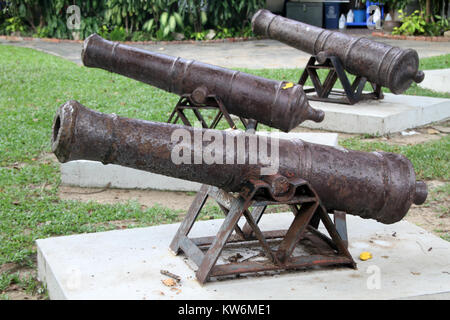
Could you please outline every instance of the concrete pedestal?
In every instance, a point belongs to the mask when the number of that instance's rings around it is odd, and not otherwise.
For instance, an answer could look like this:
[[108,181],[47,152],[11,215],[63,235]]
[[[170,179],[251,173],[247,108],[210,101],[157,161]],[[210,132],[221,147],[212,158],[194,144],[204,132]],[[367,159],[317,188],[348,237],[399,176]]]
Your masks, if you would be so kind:
[[[227,299],[232,300],[241,299],[244,292],[246,299],[364,299],[450,299],[450,243],[439,238],[416,226],[404,221],[385,226],[373,220],[367,220],[348,215],[349,249],[358,265],[358,270],[343,267],[283,272],[274,275],[250,276],[210,282],[200,285],[196,280],[194,270],[183,255],[175,256],[167,249],[178,228],[177,224],[59,237],[37,240],[38,262],[38,276],[47,286],[50,299]],[[293,217],[292,213],[264,214],[260,224],[262,230],[274,230],[288,227]],[[198,221],[189,235],[193,237],[215,235],[223,220]],[[175,287],[167,287],[161,281],[168,278],[160,274],[160,270],[166,270],[181,277],[181,282]],[[370,251],[374,258],[361,262],[358,258],[362,251]],[[223,252],[224,256],[231,253]]]
[[450,92],[450,84],[449,86],[450,78],[450,68],[445,69],[429,70],[424,70],[425,76],[424,81],[419,84],[420,87],[428,89],[439,92]]
[[418,127],[424,125],[450,117],[450,99],[417,96],[385,94],[385,98],[380,100],[370,100],[362,101],[354,105],[349,105],[314,101],[310,101],[311,107],[325,111],[325,118],[322,122],[318,123],[310,121],[306,121],[300,126],[310,128],[349,133],[370,134],[383,134],[399,132],[406,129]]

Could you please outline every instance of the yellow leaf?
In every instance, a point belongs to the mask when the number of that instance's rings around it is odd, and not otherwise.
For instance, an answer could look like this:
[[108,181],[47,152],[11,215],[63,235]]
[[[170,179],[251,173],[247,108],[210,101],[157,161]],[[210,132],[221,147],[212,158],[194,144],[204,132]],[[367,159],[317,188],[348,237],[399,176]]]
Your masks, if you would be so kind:
[[285,90],[289,88],[291,88],[295,85],[291,82],[289,82],[287,83],[281,88]]
[[361,259],[359,260],[365,261],[372,258],[372,254],[369,252],[362,252],[359,257]]

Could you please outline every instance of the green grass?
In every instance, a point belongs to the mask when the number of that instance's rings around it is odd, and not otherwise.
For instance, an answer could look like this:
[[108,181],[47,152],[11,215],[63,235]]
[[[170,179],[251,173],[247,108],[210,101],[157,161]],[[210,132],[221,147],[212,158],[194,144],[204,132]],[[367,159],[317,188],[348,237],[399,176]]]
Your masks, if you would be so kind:
[[445,54],[447,55],[436,56],[434,57],[424,58],[420,60],[419,67],[422,70],[429,70],[438,69],[449,68],[450,64],[450,54]]
[[[117,227],[111,221],[120,220],[132,221],[128,227],[139,227],[179,221],[181,212],[157,206],[143,210],[137,202],[113,205],[60,200],[57,194],[60,181],[59,166],[42,156],[50,151],[51,126],[56,109],[66,101],[74,99],[88,107],[106,113],[115,113],[122,116],[165,122],[179,97],[147,85],[102,70],[85,68],[59,58],[30,49],[0,45],[0,261],[0,265],[11,262],[34,267],[35,239],[55,236],[109,230]],[[412,147],[393,147],[386,144],[366,144],[361,137],[344,141],[346,147],[363,150],[384,150],[402,153],[411,159],[420,177],[428,179],[449,179],[449,138]],[[273,79],[296,81],[300,75],[301,70],[247,70],[254,74]],[[17,279],[14,274],[0,274],[0,299],[8,299],[1,289],[19,281],[24,288],[36,290],[34,281]],[[449,67],[449,58],[422,59],[422,64],[431,67]],[[203,220],[218,217],[222,214],[217,206],[208,206],[202,216]],[[411,88],[406,94],[436,95],[428,90]],[[219,129],[226,129],[226,124],[222,123]]]
[[408,146],[391,145],[381,142],[366,142],[363,137],[358,137],[347,139],[340,141],[340,145],[349,149],[365,151],[382,151],[402,154],[405,156],[412,162],[418,178],[423,179],[435,179],[450,180],[450,136],[443,137],[439,140]]

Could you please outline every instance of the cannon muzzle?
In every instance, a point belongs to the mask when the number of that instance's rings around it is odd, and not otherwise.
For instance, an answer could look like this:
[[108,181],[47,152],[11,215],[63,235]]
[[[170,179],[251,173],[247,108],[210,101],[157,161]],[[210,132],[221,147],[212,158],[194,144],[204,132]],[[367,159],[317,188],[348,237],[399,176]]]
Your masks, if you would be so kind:
[[424,79],[424,73],[418,69],[419,61],[417,51],[410,49],[404,49],[379,42],[373,41],[363,37],[355,37],[340,32],[328,30],[276,15],[265,9],[262,9],[255,13],[252,19],[252,30],[257,35],[262,35],[277,40],[295,48],[316,56],[323,54],[337,56],[341,61],[344,67],[348,72],[358,76],[362,76],[372,82],[388,88],[395,94],[399,94],[408,89],[413,81],[419,83]]
[[99,68],[137,80],[178,95],[189,95],[200,104],[209,95],[213,95],[221,100],[230,114],[249,119],[254,119],[264,124],[287,132],[306,120],[321,122],[324,118],[324,111],[311,108],[301,85],[286,86],[287,82],[271,80],[237,71],[211,65],[192,60],[188,60],[143,50],[106,40],[94,33],[85,40],[82,52],[82,61],[85,66]]
[[[365,218],[371,218],[386,224],[397,222],[405,216],[412,203],[419,204],[423,203],[427,196],[427,188],[424,182],[416,180],[415,172],[410,161],[402,155],[382,152],[363,152],[309,143],[296,139],[291,140],[262,137],[257,135],[234,131],[229,132],[210,129],[205,129],[119,117],[114,114],[109,115],[87,109],[76,101],[70,101],[59,107],[53,124],[52,149],[60,162],[83,159],[115,164],[215,186],[230,192],[241,192],[249,180],[260,180],[271,181],[274,195],[285,193],[289,188],[289,178],[300,178],[308,181],[317,193],[327,210],[339,210]],[[268,162],[275,172],[266,173],[261,169],[269,167]],[[256,152],[254,148],[255,138],[258,140]],[[266,154],[260,150],[271,151]]]

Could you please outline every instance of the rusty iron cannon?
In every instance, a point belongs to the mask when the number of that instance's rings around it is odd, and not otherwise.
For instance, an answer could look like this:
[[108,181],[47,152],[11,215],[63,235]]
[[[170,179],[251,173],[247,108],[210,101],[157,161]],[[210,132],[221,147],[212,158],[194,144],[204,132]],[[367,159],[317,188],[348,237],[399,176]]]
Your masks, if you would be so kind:
[[[220,100],[218,104],[223,104],[228,113],[247,119],[254,119],[264,124],[287,132],[305,120],[320,122],[324,117],[323,111],[313,109],[309,104],[301,85],[290,85],[286,86],[287,82],[271,80],[249,74],[178,57],[179,58],[147,51],[106,40],[94,33],[85,40],[82,52],[82,61],[85,66],[99,68],[125,76],[148,84],[183,97],[188,95],[193,104],[202,105],[212,98]],[[199,120],[203,120],[198,114]]]
[[404,49],[379,42],[373,41],[363,37],[356,37],[339,32],[328,30],[276,15],[265,9],[262,9],[255,13],[252,19],[252,30],[257,35],[262,35],[279,41],[317,57],[319,61],[324,61],[326,57],[335,56],[339,58],[345,70],[354,75],[365,77],[371,82],[389,88],[393,94],[400,94],[409,88],[413,81],[419,84],[424,78],[424,73],[418,69],[419,65],[418,53],[412,49]]
[[[251,148],[253,134],[230,132],[139,120],[120,117],[114,114],[110,115],[91,110],[74,101],[70,101],[59,107],[53,124],[52,149],[60,162],[64,162],[83,159],[115,164],[215,186],[229,192],[243,192],[248,182],[260,180],[269,181],[271,198],[276,199],[286,199],[292,192],[289,180],[300,178],[308,182],[317,193],[324,207],[328,210],[338,210],[365,218],[371,218],[386,224],[395,223],[404,217],[412,204],[422,204],[427,196],[426,183],[417,180],[412,164],[406,157],[397,154],[381,152],[363,152],[309,143],[297,139],[291,140],[268,138],[266,147],[274,161],[269,164],[277,170],[269,174],[261,172],[261,168],[269,166],[266,160],[250,160],[257,154]],[[181,163],[174,160],[173,155],[181,152],[188,159]],[[173,136],[181,132],[189,136],[183,140],[180,135],[174,142]],[[213,160],[203,158],[207,149]],[[181,150],[179,146],[183,144],[186,148]],[[212,146],[220,147],[211,151]]]

